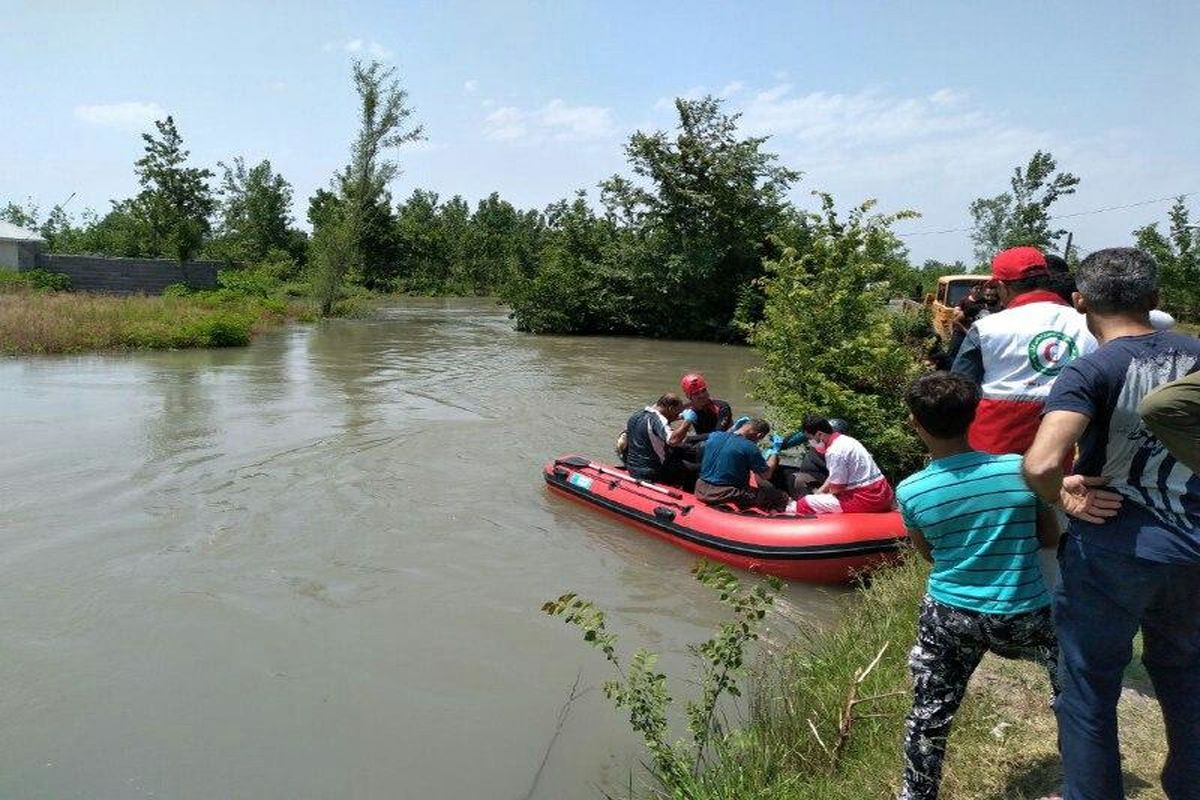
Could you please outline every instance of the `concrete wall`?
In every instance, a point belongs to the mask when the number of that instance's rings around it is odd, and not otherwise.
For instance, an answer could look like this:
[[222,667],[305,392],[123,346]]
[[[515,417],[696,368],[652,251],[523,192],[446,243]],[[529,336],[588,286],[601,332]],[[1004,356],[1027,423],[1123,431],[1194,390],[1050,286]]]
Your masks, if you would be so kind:
[[5,239],[0,241],[0,268],[13,269],[20,271],[35,269],[36,260],[43,246],[41,241],[26,241]]
[[169,285],[179,283],[195,288],[215,288],[219,262],[187,262],[182,265],[175,261],[156,259],[110,258],[90,256],[38,253],[36,260],[36,268],[69,275],[74,291],[83,291],[128,294],[138,293],[159,294]]
[[16,241],[0,240],[0,268],[11,269],[9,270],[17,269],[19,264],[18,244]]

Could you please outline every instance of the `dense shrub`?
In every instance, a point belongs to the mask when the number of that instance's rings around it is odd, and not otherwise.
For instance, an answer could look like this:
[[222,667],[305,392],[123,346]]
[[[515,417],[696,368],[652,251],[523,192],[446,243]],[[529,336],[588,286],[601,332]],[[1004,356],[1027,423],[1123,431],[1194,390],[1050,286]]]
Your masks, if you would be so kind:
[[909,214],[871,215],[872,201],[855,208],[844,222],[837,218],[831,197],[824,195],[822,215],[814,215],[810,221],[814,236],[804,253],[790,248],[766,266],[764,319],[751,329],[751,340],[763,357],[756,390],[785,425],[796,426],[807,413],[818,413],[850,420],[855,437],[863,441],[889,476],[896,480],[918,468],[922,451],[907,424],[907,412],[902,400],[904,389],[920,370],[920,345],[896,335],[915,336],[920,323],[910,331],[897,331],[909,325],[886,308],[888,264],[875,256],[895,240],[888,226]]
[[71,281],[68,275],[39,269],[26,271],[19,271],[4,269],[0,269],[0,291],[28,289],[51,292],[66,291],[71,291]]

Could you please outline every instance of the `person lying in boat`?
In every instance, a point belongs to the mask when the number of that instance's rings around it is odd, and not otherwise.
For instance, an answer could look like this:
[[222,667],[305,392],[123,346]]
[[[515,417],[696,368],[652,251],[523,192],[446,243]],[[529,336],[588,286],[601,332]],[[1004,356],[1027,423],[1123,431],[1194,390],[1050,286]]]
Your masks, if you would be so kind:
[[[680,398],[672,393],[665,393],[655,403],[631,415],[626,425],[624,462],[630,475],[640,480],[688,488],[695,481],[695,474],[684,466],[679,448],[691,430],[696,415],[686,410]],[[671,424],[678,420],[683,423],[673,428]]]
[[800,514],[855,513],[885,512],[891,510],[894,500],[894,494],[891,486],[871,455],[859,441],[847,435],[835,431],[827,418],[808,415],[801,426],[812,448],[823,447],[827,476],[823,484],[812,493],[798,498],[794,510]]
[[[765,458],[757,444],[771,431],[768,423],[760,419],[751,419],[732,431],[713,431],[705,442],[699,478],[695,486],[695,495],[701,501],[710,505],[732,504],[741,509],[757,508],[769,511],[783,511],[789,506],[790,497],[769,481],[778,463],[777,451]],[[757,485],[752,486],[750,480],[751,473],[757,480]]]

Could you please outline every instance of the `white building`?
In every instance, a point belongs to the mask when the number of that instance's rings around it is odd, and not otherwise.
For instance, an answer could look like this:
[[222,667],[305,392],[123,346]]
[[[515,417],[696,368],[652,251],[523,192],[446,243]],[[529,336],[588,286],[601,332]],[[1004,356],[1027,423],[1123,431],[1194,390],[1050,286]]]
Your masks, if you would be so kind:
[[0,268],[23,270],[29,270],[35,268],[36,254],[45,247],[45,242],[39,234],[4,221],[0,221]]

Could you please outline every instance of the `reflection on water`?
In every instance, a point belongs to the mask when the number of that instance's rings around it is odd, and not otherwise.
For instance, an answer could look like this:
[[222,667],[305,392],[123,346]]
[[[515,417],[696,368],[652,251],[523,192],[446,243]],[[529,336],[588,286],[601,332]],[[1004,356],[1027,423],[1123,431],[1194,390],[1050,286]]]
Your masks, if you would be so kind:
[[[743,411],[748,350],[692,343],[526,336],[513,332],[504,312],[486,301],[413,301],[370,321],[337,321],[286,330],[238,350],[0,361],[0,515],[0,609],[6,642],[0,662],[0,797],[525,797],[575,675],[594,687],[608,674],[573,632],[537,613],[541,602],[571,588],[607,607],[625,645],[662,649],[668,669],[685,664],[685,644],[704,636],[720,612],[688,574],[691,555],[544,493],[538,466],[553,454],[568,450],[606,455],[627,415],[673,386],[681,372],[701,368],[718,394]],[[597,784],[620,785],[641,756],[635,743],[597,691],[576,702],[534,797],[595,797]],[[821,620],[833,613],[831,594],[792,586],[786,599],[793,613]]]

